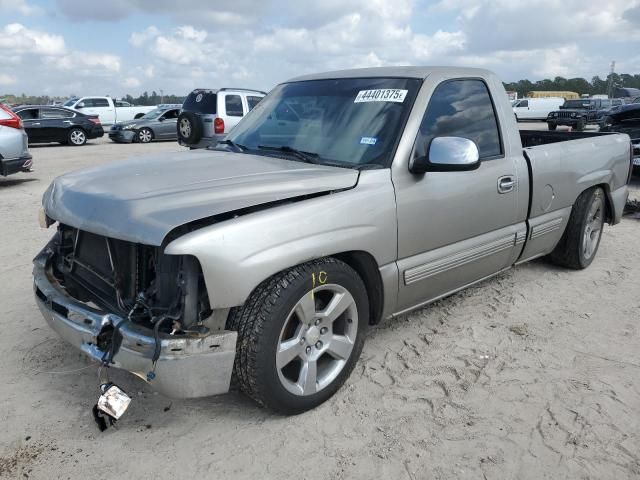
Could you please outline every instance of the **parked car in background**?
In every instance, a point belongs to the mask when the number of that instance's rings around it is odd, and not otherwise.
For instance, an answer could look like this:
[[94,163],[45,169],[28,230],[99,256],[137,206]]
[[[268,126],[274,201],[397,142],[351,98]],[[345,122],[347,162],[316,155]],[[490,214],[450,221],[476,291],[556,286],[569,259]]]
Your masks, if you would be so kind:
[[546,98],[527,98],[516,101],[513,105],[513,110],[517,120],[546,120],[551,111],[558,110],[565,101],[565,99],[561,97],[550,97]]
[[[552,262],[569,269],[586,269],[596,257],[605,223],[619,224],[628,193],[632,157],[627,134],[520,131],[501,81],[487,70],[461,68],[383,67],[330,72],[295,78],[276,87],[253,112],[227,135],[226,142],[198,154],[170,153],[106,165],[57,177],[43,195],[42,226],[57,224],[50,241],[34,259],[34,298],[46,322],[68,343],[101,364],[130,371],[161,393],[177,398],[200,397],[228,392],[233,369],[238,387],[258,403],[287,414],[297,414],[326,402],[348,378],[362,351],[369,327],[419,308],[529,260],[549,255]],[[279,121],[278,112],[293,114]]]
[[621,99],[601,99],[585,98],[577,100],[568,100],[557,110],[550,113],[547,118],[547,122],[549,130],[554,130],[559,126],[569,126],[578,131],[582,131],[589,124],[600,124],[605,116],[607,111],[613,107],[622,105],[625,102]]
[[109,125],[120,122],[136,119],[156,108],[155,106],[133,106],[127,102],[119,100],[115,100],[110,97],[87,96],[68,100],[64,104],[65,107],[78,111],[88,115],[98,115],[103,124]]
[[613,98],[620,98],[629,99],[640,96],[640,89],[636,88],[624,87],[616,87],[613,92]]
[[109,137],[112,141],[120,143],[130,143],[135,142],[148,143],[154,140],[177,140],[177,119],[180,111],[181,105],[159,105],[157,108],[137,119],[112,125],[109,133]]
[[20,172],[27,172],[31,171],[32,163],[32,157],[28,149],[28,140],[27,135],[23,127],[23,123],[19,116],[18,116],[4,104],[0,104],[0,175],[5,176]]
[[95,115],[88,115],[63,107],[30,105],[18,107],[12,110],[22,119],[30,143],[40,143],[57,142],[74,146],[83,146],[88,140],[102,137],[104,133],[99,117]]
[[205,148],[222,139],[240,120],[245,115],[259,103],[266,93],[262,91],[236,88],[222,88],[217,90],[209,89],[196,89],[189,94],[182,105],[177,127],[178,142],[182,145],[192,148]]
[[627,134],[631,139],[633,147],[633,169],[635,175],[640,175],[640,102],[633,104],[628,104],[617,108],[604,118],[600,131],[605,132],[614,132]]

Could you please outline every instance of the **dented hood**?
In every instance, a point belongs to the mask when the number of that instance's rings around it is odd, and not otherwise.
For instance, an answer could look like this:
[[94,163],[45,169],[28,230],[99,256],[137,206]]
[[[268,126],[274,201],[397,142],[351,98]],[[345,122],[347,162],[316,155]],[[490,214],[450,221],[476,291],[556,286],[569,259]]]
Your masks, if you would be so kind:
[[312,194],[353,187],[357,183],[358,170],[310,164],[277,158],[246,154],[203,150],[196,152],[185,152],[145,157],[74,172],[56,178],[44,194],[43,203],[46,214],[53,219],[65,224],[101,235],[151,245],[160,245],[167,234],[174,228],[196,220],[261,204]]

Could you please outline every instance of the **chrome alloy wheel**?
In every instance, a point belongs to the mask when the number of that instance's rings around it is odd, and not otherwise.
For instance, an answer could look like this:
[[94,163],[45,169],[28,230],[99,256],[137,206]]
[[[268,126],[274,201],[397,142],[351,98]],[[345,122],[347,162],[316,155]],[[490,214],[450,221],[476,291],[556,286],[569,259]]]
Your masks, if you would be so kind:
[[314,289],[303,296],[292,309],[287,318],[280,333],[278,348],[276,352],[276,366],[281,383],[290,393],[301,396],[312,395],[324,389],[336,379],[346,364],[353,350],[356,339],[358,322],[357,306],[353,297],[344,287],[336,284],[325,284]]
[[152,138],[152,134],[150,130],[145,128],[145,129],[140,130],[138,134],[139,141],[142,143],[147,143],[151,142]]
[[83,145],[86,141],[86,136],[84,132],[80,130],[75,130],[71,132],[70,137],[70,141],[75,145]]
[[583,236],[583,254],[585,259],[587,260],[591,258],[597,248],[602,231],[604,220],[604,204],[601,196],[595,196],[589,210]]
[[187,118],[183,118],[180,122],[179,127],[181,135],[184,138],[188,138],[191,134],[191,123]]

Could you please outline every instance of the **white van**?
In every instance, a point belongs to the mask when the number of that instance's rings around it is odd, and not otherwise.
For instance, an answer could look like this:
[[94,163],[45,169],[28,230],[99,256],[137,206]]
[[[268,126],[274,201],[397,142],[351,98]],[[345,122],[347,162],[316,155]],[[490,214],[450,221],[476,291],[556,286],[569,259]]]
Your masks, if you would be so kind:
[[546,120],[549,113],[553,111],[559,110],[559,107],[564,104],[565,99],[561,97],[551,97],[547,98],[527,98],[516,101],[513,105],[513,110],[518,120]]

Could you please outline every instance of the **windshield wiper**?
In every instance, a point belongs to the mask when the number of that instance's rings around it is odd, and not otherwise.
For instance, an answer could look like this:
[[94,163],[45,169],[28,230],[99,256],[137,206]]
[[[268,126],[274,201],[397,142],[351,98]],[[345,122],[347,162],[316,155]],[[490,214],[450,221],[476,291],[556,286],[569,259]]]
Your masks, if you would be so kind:
[[279,152],[288,153],[307,163],[311,163],[315,164],[324,163],[320,161],[319,154],[312,152],[302,151],[286,145],[282,146],[270,146],[260,145],[256,148],[263,150],[267,150]]
[[218,141],[216,145],[214,148],[221,144],[226,145],[228,145],[236,149],[236,151],[243,152],[248,150],[248,147],[245,146],[234,142],[233,141],[228,139],[223,139],[225,140]]

